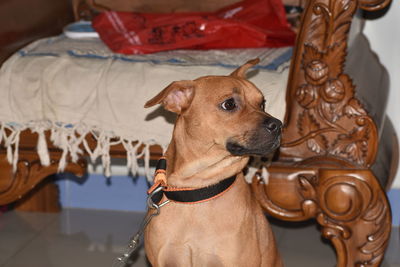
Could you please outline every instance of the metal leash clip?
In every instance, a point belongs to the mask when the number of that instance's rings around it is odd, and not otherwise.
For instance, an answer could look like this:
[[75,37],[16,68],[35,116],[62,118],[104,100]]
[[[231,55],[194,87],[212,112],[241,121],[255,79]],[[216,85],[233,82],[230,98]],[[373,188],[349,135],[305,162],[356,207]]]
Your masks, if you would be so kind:
[[[140,239],[143,234],[145,229],[150,222],[152,218],[160,214],[160,208],[171,201],[167,200],[160,204],[156,204],[153,200],[153,196],[163,190],[164,188],[163,186],[159,186],[148,195],[147,200],[147,205],[148,209],[147,213],[145,217],[141,223],[139,229],[135,235],[131,238],[124,253],[118,257],[114,260],[113,267],[121,267],[126,266],[130,257],[137,249],[139,245]],[[156,210],[150,214],[149,210]]]
[[158,204],[154,203],[153,198],[154,194],[155,195],[164,189],[166,187],[160,185],[148,195],[147,201],[147,205],[148,209],[156,209],[159,214],[159,209],[163,206],[169,203],[171,201],[167,199],[167,200],[160,204]]

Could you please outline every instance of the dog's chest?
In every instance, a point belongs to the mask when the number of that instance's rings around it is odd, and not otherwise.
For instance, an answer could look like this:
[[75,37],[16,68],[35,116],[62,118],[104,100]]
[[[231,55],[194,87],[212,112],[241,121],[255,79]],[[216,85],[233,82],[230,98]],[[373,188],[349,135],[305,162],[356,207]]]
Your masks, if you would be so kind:
[[[218,207],[188,207],[190,206],[176,207],[170,206],[169,209],[165,209],[149,226],[146,233],[148,237],[146,245],[146,249],[149,254],[157,254],[157,258],[164,258],[170,260],[176,258],[182,260],[186,259],[190,262],[196,261],[195,266],[225,266],[226,260],[238,263],[242,259],[238,256],[243,254],[232,254],[228,251],[236,251],[247,242],[256,242],[257,238],[252,238],[255,228],[254,220],[247,214],[244,213],[238,214],[233,207],[224,206]],[[192,266],[183,264],[174,264],[173,266]]]
[[[267,244],[271,234],[264,231],[269,228],[262,212],[251,196],[247,186],[238,182],[239,187],[234,187],[222,196],[211,201],[195,204],[181,204],[171,203],[161,208],[161,214],[154,218],[146,230],[145,237],[146,252],[151,262],[166,262],[179,259],[179,262],[171,262],[171,266],[259,266],[260,255],[256,254],[267,249],[263,244]],[[255,261],[249,265],[249,259]],[[261,244],[260,240],[266,240]],[[252,248],[259,248],[264,247],[260,249],[249,249]]]
[[237,201],[225,201],[222,198],[208,202],[196,204],[181,204],[171,203],[161,208],[160,214],[153,219],[146,230],[147,235],[156,239],[161,238],[170,242],[179,243],[194,243],[199,244],[222,243],[226,240],[230,242],[238,242],[241,237],[241,233],[245,230],[250,231],[255,221],[253,217],[252,211],[247,208],[248,205],[244,205]]

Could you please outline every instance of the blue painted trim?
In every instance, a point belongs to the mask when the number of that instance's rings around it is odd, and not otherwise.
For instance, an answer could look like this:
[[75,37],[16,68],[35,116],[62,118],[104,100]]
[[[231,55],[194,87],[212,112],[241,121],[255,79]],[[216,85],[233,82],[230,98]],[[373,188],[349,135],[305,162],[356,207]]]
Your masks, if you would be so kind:
[[[107,178],[102,175],[93,174],[83,178],[78,178],[71,174],[58,174],[58,183],[60,190],[60,202],[63,207],[68,207],[94,209],[119,210],[124,211],[145,211],[146,207],[146,192],[148,188],[148,183],[144,177],[133,178],[128,176],[118,176]],[[388,198],[391,204],[392,212],[392,226],[400,226],[400,189],[393,189],[388,192]]]
[[91,209],[117,210],[124,211],[146,211],[146,202],[148,183],[144,177],[139,177],[135,178],[127,176],[118,176],[107,178],[102,175],[93,174],[86,177],[80,178],[68,173],[57,175],[57,181],[60,191],[60,202],[62,207],[82,208]]
[[391,204],[392,216],[392,225],[397,227],[400,226],[400,189],[396,188],[394,188],[390,190],[387,195],[390,203]]

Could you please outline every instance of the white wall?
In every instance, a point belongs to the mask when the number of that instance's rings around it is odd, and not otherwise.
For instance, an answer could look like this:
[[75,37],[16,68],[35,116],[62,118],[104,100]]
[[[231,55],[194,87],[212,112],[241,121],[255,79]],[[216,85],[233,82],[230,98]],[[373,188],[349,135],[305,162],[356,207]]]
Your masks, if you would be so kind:
[[[382,63],[388,70],[390,77],[390,91],[387,109],[387,113],[390,117],[396,129],[398,136],[400,135],[400,2],[397,0],[392,0],[392,4],[388,12],[382,18],[367,21],[365,26],[364,31],[370,41],[372,49],[377,53]],[[393,187],[400,188],[400,171],[398,171]]]

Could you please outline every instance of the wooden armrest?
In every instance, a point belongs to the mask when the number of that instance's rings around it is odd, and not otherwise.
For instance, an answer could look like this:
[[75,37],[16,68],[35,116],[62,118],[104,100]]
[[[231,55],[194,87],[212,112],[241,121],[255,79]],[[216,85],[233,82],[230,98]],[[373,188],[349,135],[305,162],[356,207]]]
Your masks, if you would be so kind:
[[262,206],[273,216],[286,221],[302,221],[314,218],[320,226],[322,236],[330,240],[335,248],[337,257],[337,267],[370,266],[378,267],[384,256],[384,252],[390,236],[391,222],[390,207],[384,192],[370,169],[354,169],[345,161],[334,160],[330,162],[326,159],[320,159],[324,164],[314,165],[310,162],[303,162],[297,165],[289,164],[274,164],[269,169],[270,174],[268,184],[261,184],[259,180],[254,179],[252,186],[255,195]]

